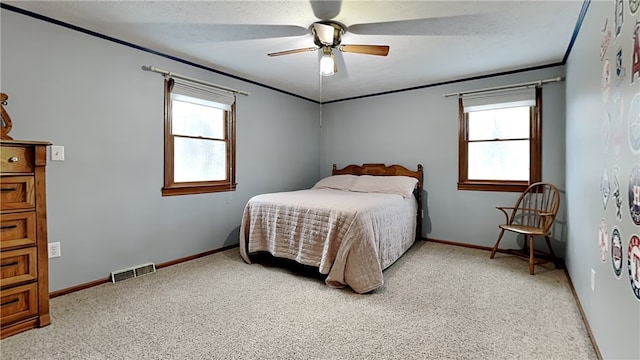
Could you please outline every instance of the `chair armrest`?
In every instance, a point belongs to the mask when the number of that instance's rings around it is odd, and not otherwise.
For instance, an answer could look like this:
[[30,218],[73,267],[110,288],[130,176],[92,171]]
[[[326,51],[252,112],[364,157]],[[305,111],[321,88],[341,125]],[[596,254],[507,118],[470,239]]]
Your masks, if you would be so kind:
[[553,213],[541,211],[540,209],[531,208],[527,208],[521,207],[523,208],[518,208],[518,210],[525,211],[535,212],[536,213],[549,215]]
[[499,209],[509,209],[521,211],[527,211],[531,212],[536,213],[541,216],[552,216],[555,214],[551,212],[545,212],[540,210],[540,209],[528,208],[524,208],[504,207],[496,207]]
[[496,208],[502,212],[505,216],[505,223],[509,223],[509,215],[506,210],[512,210],[511,212],[513,213],[513,209],[514,210],[517,209],[513,207],[497,206]]

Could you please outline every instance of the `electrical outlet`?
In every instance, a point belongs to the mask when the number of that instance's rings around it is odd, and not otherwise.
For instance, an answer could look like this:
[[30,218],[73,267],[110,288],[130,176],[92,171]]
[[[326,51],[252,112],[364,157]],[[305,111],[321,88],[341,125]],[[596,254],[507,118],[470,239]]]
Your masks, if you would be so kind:
[[596,274],[594,269],[591,269],[591,289],[594,293],[595,289],[595,274]]
[[48,246],[48,258],[53,258],[60,257],[61,255],[61,249],[60,242],[56,242],[54,243],[49,243]]

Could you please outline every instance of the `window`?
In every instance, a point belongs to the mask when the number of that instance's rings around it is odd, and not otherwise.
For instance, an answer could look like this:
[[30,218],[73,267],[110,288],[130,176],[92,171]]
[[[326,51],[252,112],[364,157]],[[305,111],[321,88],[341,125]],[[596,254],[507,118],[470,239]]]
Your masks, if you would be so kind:
[[463,95],[459,100],[459,173],[458,190],[507,191],[522,192],[529,184],[541,180],[541,92],[539,88],[527,88],[518,90],[498,91],[476,95]]
[[163,196],[232,191],[236,189],[235,176],[235,98],[232,94],[174,79],[166,79],[165,84],[165,123],[164,186],[162,190]]

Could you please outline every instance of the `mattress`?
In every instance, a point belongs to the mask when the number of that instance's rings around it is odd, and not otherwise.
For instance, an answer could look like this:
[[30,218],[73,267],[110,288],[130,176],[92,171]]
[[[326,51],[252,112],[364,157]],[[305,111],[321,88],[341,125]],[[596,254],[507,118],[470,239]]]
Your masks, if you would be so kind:
[[417,199],[393,194],[355,192],[331,189],[309,189],[304,190],[257,195],[249,200],[243,213],[240,231],[240,252],[244,262],[251,263],[250,254],[266,251],[276,257],[290,259],[302,264],[317,267],[320,273],[327,275],[325,283],[329,286],[338,288],[348,286],[358,293],[367,293],[385,284],[382,272],[404,254],[416,240]]

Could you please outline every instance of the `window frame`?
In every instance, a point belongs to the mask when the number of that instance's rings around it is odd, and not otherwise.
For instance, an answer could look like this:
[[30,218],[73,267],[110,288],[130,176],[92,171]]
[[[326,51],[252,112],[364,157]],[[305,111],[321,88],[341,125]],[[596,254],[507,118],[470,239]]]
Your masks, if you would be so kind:
[[236,140],[236,101],[231,106],[231,110],[224,110],[225,114],[226,156],[226,179],[222,180],[210,181],[174,182],[174,140],[175,136],[172,132],[172,102],[171,95],[172,79],[164,79],[164,141],[164,185],[162,189],[162,196],[170,196],[235,191],[237,185],[235,180],[236,158],[235,154]]
[[542,93],[541,89],[538,85],[535,90],[535,97],[536,105],[530,107],[529,133],[529,144],[530,148],[529,157],[529,181],[503,180],[494,180],[468,179],[468,146],[469,142],[467,138],[468,128],[468,113],[465,114],[462,97],[459,97],[458,103],[459,107],[459,147],[458,176],[457,190],[463,190],[509,192],[522,192],[531,184],[540,181],[542,176]]

